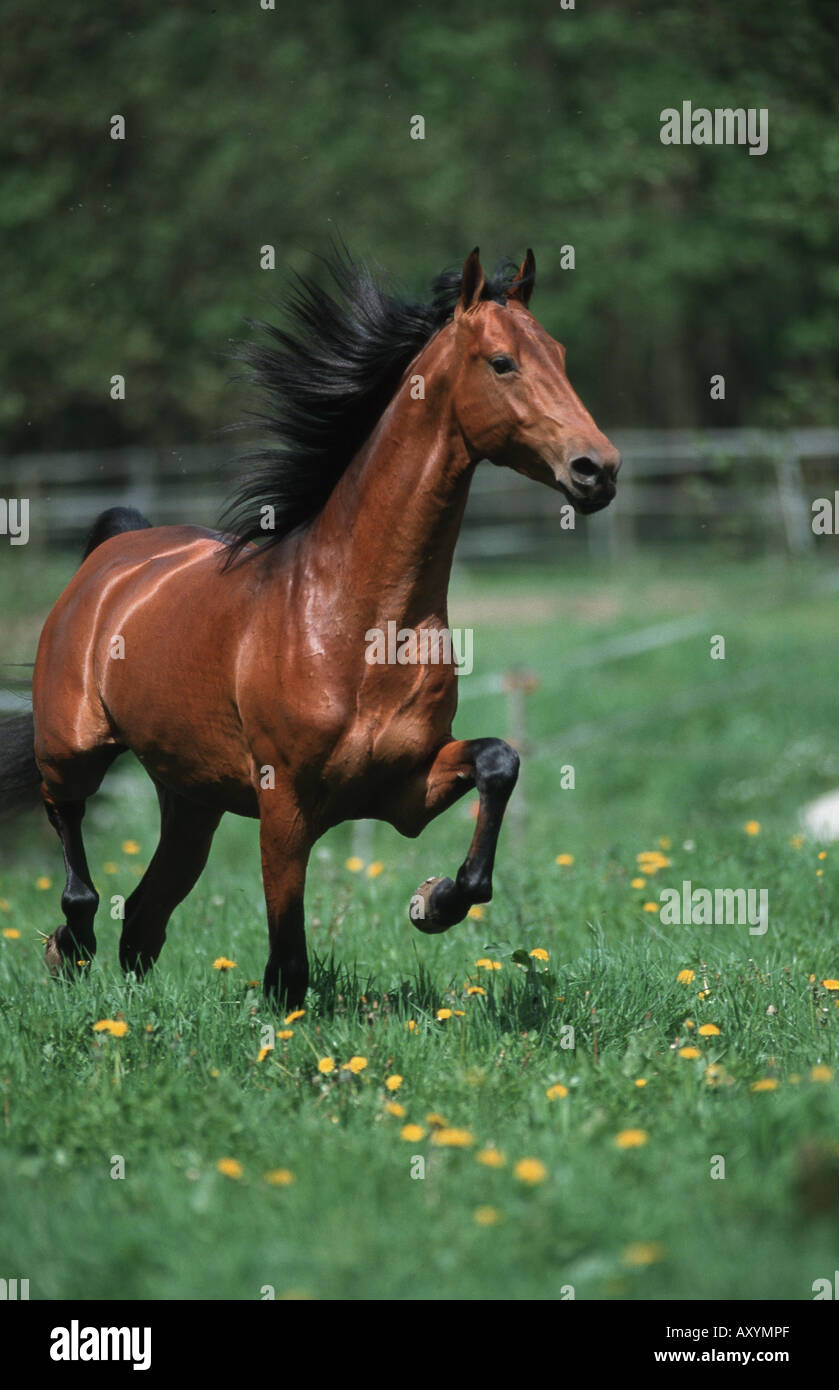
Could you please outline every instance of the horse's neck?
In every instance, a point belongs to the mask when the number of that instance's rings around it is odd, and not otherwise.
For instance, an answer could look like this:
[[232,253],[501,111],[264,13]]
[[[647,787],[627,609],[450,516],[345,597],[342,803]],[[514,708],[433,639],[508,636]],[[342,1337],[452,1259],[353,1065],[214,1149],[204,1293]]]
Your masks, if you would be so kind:
[[412,627],[429,619],[446,620],[446,599],[453,555],[474,466],[456,422],[447,381],[426,382],[427,396],[421,400],[411,399],[412,366],[370,439],[339,481],[308,539],[323,550],[325,562],[355,612],[371,627],[390,620]]

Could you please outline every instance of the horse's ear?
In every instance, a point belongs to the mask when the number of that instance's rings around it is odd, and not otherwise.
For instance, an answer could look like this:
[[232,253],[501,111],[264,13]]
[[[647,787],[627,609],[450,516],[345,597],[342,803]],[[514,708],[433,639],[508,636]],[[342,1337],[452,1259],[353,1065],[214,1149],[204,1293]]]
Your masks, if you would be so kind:
[[485,283],[485,278],[479,257],[479,248],[475,247],[464,263],[461,282],[461,288],[459,301],[455,311],[455,319],[479,302]]
[[518,301],[526,307],[529,303],[535,283],[535,259],[532,249],[528,248],[524,260],[507,293],[507,299]]

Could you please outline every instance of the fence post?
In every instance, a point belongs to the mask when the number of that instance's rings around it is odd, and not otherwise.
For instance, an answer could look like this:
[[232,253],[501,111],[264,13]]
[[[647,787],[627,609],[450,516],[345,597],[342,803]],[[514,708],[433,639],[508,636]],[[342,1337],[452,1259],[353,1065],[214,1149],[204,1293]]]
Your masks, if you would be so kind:
[[[539,678],[534,672],[522,669],[511,669],[505,673],[503,687],[507,697],[507,740],[519,754],[524,765],[529,748],[526,701],[528,696],[539,686]],[[523,775],[520,770],[518,783],[510,804],[508,815],[510,821],[513,841],[517,848],[523,848],[526,833],[527,807]]]

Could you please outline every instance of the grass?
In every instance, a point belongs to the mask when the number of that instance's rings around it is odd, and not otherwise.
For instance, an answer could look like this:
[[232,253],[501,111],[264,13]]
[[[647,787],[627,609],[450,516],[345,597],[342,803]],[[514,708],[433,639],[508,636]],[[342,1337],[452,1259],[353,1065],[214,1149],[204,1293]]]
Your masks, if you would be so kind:
[[[821,984],[838,978],[836,851],[797,838],[801,803],[839,784],[834,592],[821,569],[744,563],[713,569],[681,559],[676,578],[656,559],[620,573],[583,569],[460,577],[450,620],[475,627],[475,676],[520,663],[542,679],[529,701],[523,804],[502,835],[493,903],[443,937],[422,937],[407,922],[408,898],[422,877],[455,869],[471,836],[471,797],[410,843],[383,826],[334,830],[314,853],[306,896],[314,980],[304,1016],[261,1058],[267,1028],[283,1029],[258,992],[267,949],[254,824],[226,819],[199,887],[175,915],[157,974],[140,984],[119,975],[110,895],[127,895],[155,845],[155,797],[129,765],[89,807],[88,852],[100,895],[99,953],[87,979],[70,986],[45,979],[38,936],[58,923],[59,862],[51,831],[32,821],[0,851],[0,928],[21,935],[0,937],[0,1224],[5,1274],[30,1280],[32,1298],[258,1299],[264,1297],[443,1299],[633,1299],[812,1298],[812,1281],[834,1274],[839,1216],[839,993]],[[697,887],[760,887],[769,891],[769,931],[751,936],[746,926],[665,926],[643,906],[687,878]],[[684,616],[708,617],[705,629],[668,645],[584,666],[596,644]],[[7,642],[22,661],[48,595],[35,577],[17,590]],[[504,695],[463,700],[456,733],[505,733]],[[666,862],[637,889],[638,853],[657,849]],[[709,638],[726,636],[726,661],[709,659]],[[93,1029],[104,1018],[126,1022],[124,1037]],[[574,765],[575,790],[561,789],[559,768]],[[499,1167],[478,1160],[488,1147],[505,1156]],[[646,1136],[635,1148],[617,1142],[629,1130]],[[401,1137],[408,1122],[423,1129],[419,1140]],[[265,1180],[286,1169],[293,1182]]]

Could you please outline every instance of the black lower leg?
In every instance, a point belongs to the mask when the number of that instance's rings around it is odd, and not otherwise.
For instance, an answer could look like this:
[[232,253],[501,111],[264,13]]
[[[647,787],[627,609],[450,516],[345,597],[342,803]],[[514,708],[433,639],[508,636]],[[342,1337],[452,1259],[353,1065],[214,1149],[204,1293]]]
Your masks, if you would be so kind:
[[502,740],[494,739],[473,740],[475,784],[480,796],[477,824],[469,851],[454,880],[444,879],[434,888],[429,900],[429,917],[439,926],[452,925],[462,920],[472,905],[489,901],[492,895],[492,876],[498,840],[506,807],[518,776],[519,758],[515,750]]
[[50,799],[45,801],[48,818],[60,836],[65,862],[66,880],[61,902],[66,922],[55,932],[55,943],[63,958],[76,960],[89,959],[95,955],[96,943],[93,927],[99,896],[92,883],[81,834],[81,824],[85,808],[85,801],[55,802]]

